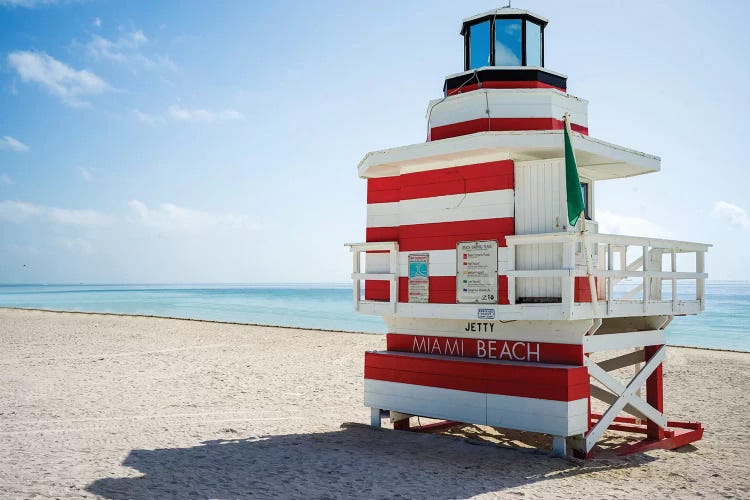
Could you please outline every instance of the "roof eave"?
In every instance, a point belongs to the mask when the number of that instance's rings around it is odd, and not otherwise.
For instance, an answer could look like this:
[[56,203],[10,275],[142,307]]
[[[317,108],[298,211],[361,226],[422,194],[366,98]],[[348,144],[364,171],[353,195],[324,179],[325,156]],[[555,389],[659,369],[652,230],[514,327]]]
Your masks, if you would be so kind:
[[[438,168],[447,163],[461,159],[486,156],[492,153],[505,156],[516,161],[540,160],[564,157],[562,130],[548,131],[496,132],[484,132],[367,153],[358,166],[359,176],[365,178],[398,175],[404,167],[429,169],[431,164]],[[574,133],[572,138],[581,174],[589,179],[598,180],[629,177],[660,171],[661,158],[580,134]]]

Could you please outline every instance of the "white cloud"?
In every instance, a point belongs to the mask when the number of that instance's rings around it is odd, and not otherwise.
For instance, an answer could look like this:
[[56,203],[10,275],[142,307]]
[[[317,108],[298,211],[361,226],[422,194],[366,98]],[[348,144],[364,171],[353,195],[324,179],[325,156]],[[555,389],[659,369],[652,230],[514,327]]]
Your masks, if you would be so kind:
[[67,209],[52,207],[46,207],[45,214],[54,222],[67,225],[102,225],[110,223],[112,220],[110,216],[91,210],[83,210]]
[[38,6],[46,5],[50,5],[54,4],[59,3],[60,0],[0,0],[0,6],[18,7],[27,8],[34,8]]
[[7,174],[3,173],[4,174],[0,174],[0,185],[7,185],[14,184],[12,180]]
[[14,201],[0,201],[0,218],[8,220],[12,222],[19,223],[24,221],[32,217],[39,216],[42,212],[42,207],[30,203]]
[[190,109],[174,105],[169,108],[168,113],[171,118],[180,121],[192,121],[215,122],[240,120],[244,119],[244,115],[239,111],[231,109],[227,109],[219,111],[212,111],[204,109]]
[[671,238],[669,231],[655,223],[641,218],[621,215],[604,210],[596,210],[596,220],[599,224],[599,233],[662,238]]
[[111,223],[113,219],[109,216],[100,212],[89,210],[81,210],[50,207],[24,202],[13,201],[0,201],[0,219],[5,219],[15,223],[21,223],[33,218],[45,220],[58,224],[64,225],[81,226],[92,226],[103,225]]
[[151,41],[140,28],[132,31],[123,33],[116,39],[109,39],[96,34],[92,36],[91,40],[85,44],[85,50],[88,57],[97,61],[108,61],[128,65],[133,71],[137,67],[142,67],[148,69],[165,68],[175,72],[178,66],[168,57],[163,55],[145,55],[142,49]]
[[129,202],[132,219],[136,222],[145,226],[166,230],[193,230],[220,226],[238,229],[258,229],[257,224],[251,222],[247,216],[225,213],[214,213],[201,211],[178,206],[170,203],[161,204],[158,208],[150,208],[144,203],[138,200],[133,200]]
[[128,203],[129,213],[128,217],[120,217],[92,210],[53,207],[18,201],[0,201],[0,218],[15,223],[21,223],[31,220],[47,221],[58,225],[94,227],[129,222],[162,230],[176,230],[180,231],[206,229],[204,228],[258,229],[258,225],[244,215],[209,212],[187,208],[168,203],[161,204],[156,208],[151,208],[139,200],[133,200]]
[[15,243],[12,243],[5,246],[6,251],[12,254],[20,256],[24,256],[38,255],[41,253],[39,249],[34,246]]
[[226,109],[218,111],[213,111],[206,109],[191,109],[174,105],[169,107],[166,113],[162,114],[150,114],[137,110],[133,110],[134,114],[139,121],[151,125],[164,125],[167,121],[192,122],[215,123],[230,121],[244,120],[245,116],[239,111],[232,109]]
[[27,152],[31,150],[29,146],[14,138],[6,135],[0,138],[0,150],[8,150],[16,152]]
[[110,86],[102,79],[93,73],[86,70],[76,70],[43,52],[17,51],[8,55],[8,62],[18,73],[23,81],[36,83],[40,85],[53,95],[60,98],[67,104],[74,107],[86,106],[88,103],[80,98],[81,96],[99,94],[106,91],[111,90]]
[[92,170],[86,167],[78,167],[78,172],[84,181],[89,182],[93,181],[94,176]]
[[750,229],[750,218],[744,209],[734,204],[723,201],[717,201],[714,206],[712,213],[712,215],[722,217],[729,220],[728,221],[730,225],[737,226],[746,229]]
[[133,112],[136,117],[140,122],[145,123],[151,125],[155,125],[162,124],[166,122],[166,117],[159,115],[154,115],[142,112],[138,110],[133,110]]
[[95,17],[92,21],[92,25],[96,27],[100,27],[102,24],[102,22],[100,18],[99,17]]
[[518,55],[506,47],[500,44],[496,44],[496,51],[495,55],[496,61],[496,65],[501,66],[518,66],[522,63]]
[[127,54],[136,50],[148,41],[142,30],[136,30],[122,35],[116,40],[111,40],[95,34],[86,45],[87,54],[94,59],[103,59],[120,62],[127,60],[133,54]]
[[90,241],[82,238],[61,238],[57,240],[57,244],[69,253],[76,255],[90,256],[96,253],[94,248]]

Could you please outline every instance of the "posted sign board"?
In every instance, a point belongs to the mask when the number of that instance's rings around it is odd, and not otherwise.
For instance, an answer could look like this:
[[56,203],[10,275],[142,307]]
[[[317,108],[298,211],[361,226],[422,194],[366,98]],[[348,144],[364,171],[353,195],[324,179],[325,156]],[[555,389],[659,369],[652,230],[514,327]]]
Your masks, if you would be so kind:
[[429,303],[429,253],[408,254],[408,303]]
[[458,303],[498,303],[498,244],[496,240],[463,241],[457,244],[457,262],[456,299]]

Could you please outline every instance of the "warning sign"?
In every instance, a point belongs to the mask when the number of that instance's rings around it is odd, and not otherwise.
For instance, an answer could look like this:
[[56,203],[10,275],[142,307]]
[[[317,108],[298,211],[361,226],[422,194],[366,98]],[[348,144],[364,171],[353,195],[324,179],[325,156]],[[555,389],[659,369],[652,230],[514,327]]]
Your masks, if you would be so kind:
[[498,303],[498,244],[496,240],[458,242],[457,247],[457,281],[456,298],[458,303]]
[[409,274],[408,279],[408,302],[413,303],[429,303],[429,254],[425,253],[419,254],[409,254],[408,257]]

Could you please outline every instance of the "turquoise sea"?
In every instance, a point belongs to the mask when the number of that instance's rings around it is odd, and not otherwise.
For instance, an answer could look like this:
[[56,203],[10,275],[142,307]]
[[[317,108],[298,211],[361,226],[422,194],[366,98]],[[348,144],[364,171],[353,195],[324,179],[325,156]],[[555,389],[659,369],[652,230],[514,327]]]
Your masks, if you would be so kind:
[[[350,285],[225,285],[0,285],[0,307],[36,308],[54,310],[135,314],[333,330],[384,333],[385,327],[380,317],[355,314],[352,304],[352,291]],[[676,317],[666,331],[669,344],[737,350],[750,352],[750,282],[709,282],[706,286],[706,311],[698,316]],[[694,289],[678,287],[678,297],[694,297]]]

